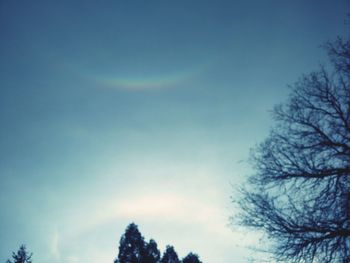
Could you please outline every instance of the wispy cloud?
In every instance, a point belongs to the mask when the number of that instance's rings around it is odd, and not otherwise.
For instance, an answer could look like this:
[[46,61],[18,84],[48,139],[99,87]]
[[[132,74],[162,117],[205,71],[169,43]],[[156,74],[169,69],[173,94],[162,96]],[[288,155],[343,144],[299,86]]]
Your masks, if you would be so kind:
[[54,259],[55,260],[60,260],[61,256],[60,250],[59,247],[59,243],[60,239],[58,231],[56,227],[52,236],[50,250],[51,255]]
[[79,258],[75,255],[71,255],[67,257],[67,259],[68,263],[74,263],[79,262]]

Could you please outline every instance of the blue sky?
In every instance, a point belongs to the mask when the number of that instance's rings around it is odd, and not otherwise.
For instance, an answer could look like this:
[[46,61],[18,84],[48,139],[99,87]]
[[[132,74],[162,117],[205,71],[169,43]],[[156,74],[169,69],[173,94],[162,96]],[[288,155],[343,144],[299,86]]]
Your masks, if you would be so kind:
[[0,124],[0,223],[0,261],[4,262],[23,242],[34,254],[34,263],[112,262],[117,253],[119,239],[128,223],[136,222],[147,239],[154,238],[163,251],[166,244],[173,244],[181,257],[194,250],[207,263],[246,262],[251,253],[246,247],[254,243],[255,235],[228,227],[229,217],[234,212],[230,202],[232,187],[241,183],[251,171],[246,161],[250,148],[263,139],[273,124],[269,112],[273,105],[283,101],[288,93],[287,84],[292,84],[303,74],[316,69],[327,58],[319,45],[340,35],[348,35],[349,28],[344,22],[349,9],[349,1],[330,1],[152,1],[0,1]]

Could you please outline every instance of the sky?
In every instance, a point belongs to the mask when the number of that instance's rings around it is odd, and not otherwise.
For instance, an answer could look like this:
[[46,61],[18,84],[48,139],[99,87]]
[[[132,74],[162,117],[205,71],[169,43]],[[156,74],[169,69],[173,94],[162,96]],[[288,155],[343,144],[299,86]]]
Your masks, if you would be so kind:
[[204,263],[219,263],[246,262],[255,255],[248,247],[258,243],[256,234],[229,224],[229,217],[236,212],[230,200],[235,199],[234,190],[253,172],[247,161],[250,149],[265,138],[273,124],[270,111],[274,105],[284,101],[288,94],[288,84],[293,84],[303,74],[317,69],[327,58],[320,44],[348,34],[350,26],[345,23],[350,1],[341,0],[327,1],[234,0],[202,1],[189,0],[109,1],[1,1],[0,7],[0,262],[4,262],[23,242],[33,254],[33,263],[112,262],[117,255],[119,240],[128,223],[135,222],[146,239],[154,238],[162,252],[167,244],[173,245],[181,258],[191,251],[198,254]]

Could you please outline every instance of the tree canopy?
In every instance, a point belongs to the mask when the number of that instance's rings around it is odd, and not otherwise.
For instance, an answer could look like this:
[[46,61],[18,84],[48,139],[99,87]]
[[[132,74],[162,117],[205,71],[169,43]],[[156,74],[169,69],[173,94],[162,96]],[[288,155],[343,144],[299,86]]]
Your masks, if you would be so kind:
[[25,245],[21,245],[19,249],[16,253],[14,251],[12,254],[13,261],[9,260],[7,260],[7,263],[32,263],[31,257],[32,259],[32,253],[27,252]]
[[178,263],[182,262],[187,263],[202,263],[198,260],[198,256],[192,253],[190,253],[184,260],[186,261],[180,261],[176,252],[173,246],[167,245],[164,253],[162,257],[157,245],[156,241],[152,239],[148,242],[145,242],[143,237],[138,229],[138,225],[132,223],[127,226],[125,233],[122,236],[120,240],[119,251],[117,259],[115,259],[114,263]]
[[[120,239],[119,250],[118,257],[114,261],[114,263],[181,263],[179,262],[188,263],[201,263],[197,255],[190,252],[187,257],[180,261],[176,252],[173,246],[167,245],[164,253],[162,257],[157,245],[156,241],[152,239],[148,242],[144,242],[144,238],[138,229],[138,226],[134,223],[130,223],[127,227],[124,233]],[[31,263],[32,253],[28,253],[25,246],[23,244],[16,253],[14,251],[12,254],[13,261],[8,259],[5,263]]]
[[166,248],[166,249],[160,262],[163,263],[180,263],[180,261],[176,252],[175,251],[173,246],[169,246],[169,244]]
[[144,255],[145,259],[144,260],[145,263],[158,263],[160,260],[160,252],[157,246],[157,244],[152,238],[145,246],[145,250]]
[[138,229],[137,225],[133,223],[131,223],[126,229],[125,233],[122,236],[120,240],[118,259],[114,262],[117,263],[138,263],[142,262],[145,251],[145,244],[144,239]]
[[272,242],[271,251],[276,260],[295,262],[350,262],[350,41],[339,38],[335,42],[326,44],[331,66],[325,66],[316,71],[302,77],[292,88],[288,101],[275,107],[273,113],[276,124],[266,139],[252,151],[252,161],[256,172],[250,177],[248,183],[241,189],[242,197],[238,202],[241,208],[241,214],[235,217],[242,225],[263,231]]
[[198,255],[191,253],[189,253],[182,261],[182,263],[202,263],[199,259]]

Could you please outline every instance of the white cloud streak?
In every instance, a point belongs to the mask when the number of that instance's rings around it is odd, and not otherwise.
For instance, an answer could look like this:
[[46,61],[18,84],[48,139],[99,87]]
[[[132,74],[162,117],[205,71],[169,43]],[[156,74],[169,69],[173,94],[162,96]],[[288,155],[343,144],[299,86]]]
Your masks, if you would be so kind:
[[57,227],[54,231],[51,241],[50,252],[53,259],[57,261],[60,260],[61,256],[60,250],[59,247],[59,239],[60,241],[59,233],[57,229]]

